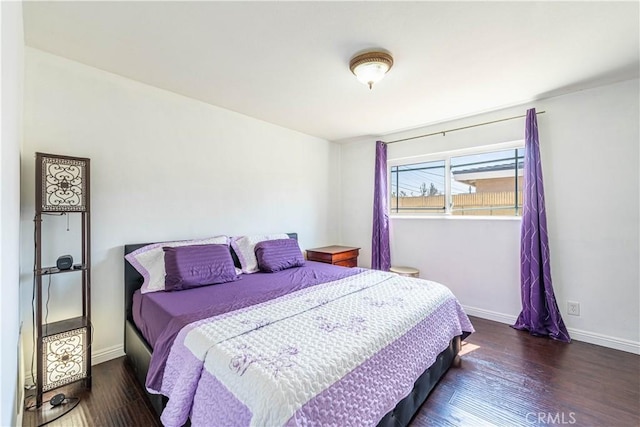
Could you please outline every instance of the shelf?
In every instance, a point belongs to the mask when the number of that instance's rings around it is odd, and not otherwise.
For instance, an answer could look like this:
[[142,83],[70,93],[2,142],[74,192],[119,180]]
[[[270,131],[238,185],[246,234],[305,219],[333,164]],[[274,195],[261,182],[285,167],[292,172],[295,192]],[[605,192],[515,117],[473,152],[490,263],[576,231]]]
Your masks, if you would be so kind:
[[87,266],[82,266],[79,268],[73,268],[65,270],[61,270],[56,267],[48,267],[42,268],[41,270],[34,272],[38,275],[48,275],[64,273],[83,271],[87,270]]
[[73,318],[67,319],[56,322],[45,324],[42,325],[43,331],[43,336],[49,336],[72,330],[80,329],[89,327],[89,320],[85,317],[80,316]]

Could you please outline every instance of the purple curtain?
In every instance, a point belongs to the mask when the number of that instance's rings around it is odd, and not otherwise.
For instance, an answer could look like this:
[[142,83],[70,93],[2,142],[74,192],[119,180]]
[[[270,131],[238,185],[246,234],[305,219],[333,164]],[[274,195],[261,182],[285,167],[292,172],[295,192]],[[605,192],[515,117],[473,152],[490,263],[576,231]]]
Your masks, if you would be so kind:
[[539,149],[537,121],[535,109],[529,109],[526,116],[524,170],[524,201],[521,234],[521,287],[522,311],[513,327],[520,330],[528,330],[532,335],[547,336],[560,341],[570,342],[570,338],[558,309],[552,285],[543,182]]
[[377,140],[376,145],[375,176],[373,216],[372,251],[371,269],[387,271],[391,268],[390,257],[389,228],[388,213],[387,168],[387,148],[385,143]]

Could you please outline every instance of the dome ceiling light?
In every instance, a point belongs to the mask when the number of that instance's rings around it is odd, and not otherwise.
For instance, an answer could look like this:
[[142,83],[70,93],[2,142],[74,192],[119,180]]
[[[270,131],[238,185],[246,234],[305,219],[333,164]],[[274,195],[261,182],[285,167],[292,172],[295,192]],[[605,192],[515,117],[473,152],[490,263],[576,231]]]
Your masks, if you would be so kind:
[[393,59],[391,55],[385,52],[379,51],[371,51],[357,55],[351,59],[349,66],[351,71],[357,78],[361,82],[367,85],[372,89],[373,84],[379,82],[391,68],[393,65]]

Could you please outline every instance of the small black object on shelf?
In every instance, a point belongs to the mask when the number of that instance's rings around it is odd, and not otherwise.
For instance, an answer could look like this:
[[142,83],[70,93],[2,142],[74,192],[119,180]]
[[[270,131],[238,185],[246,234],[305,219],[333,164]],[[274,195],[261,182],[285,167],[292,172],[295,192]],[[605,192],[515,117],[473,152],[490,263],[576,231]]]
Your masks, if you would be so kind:
[[58,257],[56,263],[56,267],[60,270],[67,270],[72,268],[73,264],[73,257],[70,255],[63,255]]

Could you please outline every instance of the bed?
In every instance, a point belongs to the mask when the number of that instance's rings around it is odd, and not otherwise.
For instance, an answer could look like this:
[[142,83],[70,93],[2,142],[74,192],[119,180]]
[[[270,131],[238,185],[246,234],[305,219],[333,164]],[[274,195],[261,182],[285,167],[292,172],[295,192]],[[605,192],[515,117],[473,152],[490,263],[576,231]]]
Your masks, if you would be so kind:
[[[289,425],[359,425],[406,426],[440,379],[450,367],[460,348],[460,342],[474,329],[457,301],[442,284],[365,269],[352,269],[307,261],[304,265],[270,273],[243,274],[239,281],[174,292],[139,293],[144,277],[125,259],[125,352],[138,380],[147,391],[151,403],[165,425]],[[430,306],[429,316],[399,328],[403,317],[414,310],[414,305],[419,308]],[[125,256],[149,244],[133,244],[124,246]],[[238,263],[238,254],[230,248],[234,262]],[[372,348],[366,348],[363,342],[376,341]],[[441,314],[451,319],[441,322]],[[433,295],[426,293],[426,288],[433,289]],[[288,237],[297,239],[295,232]]]

